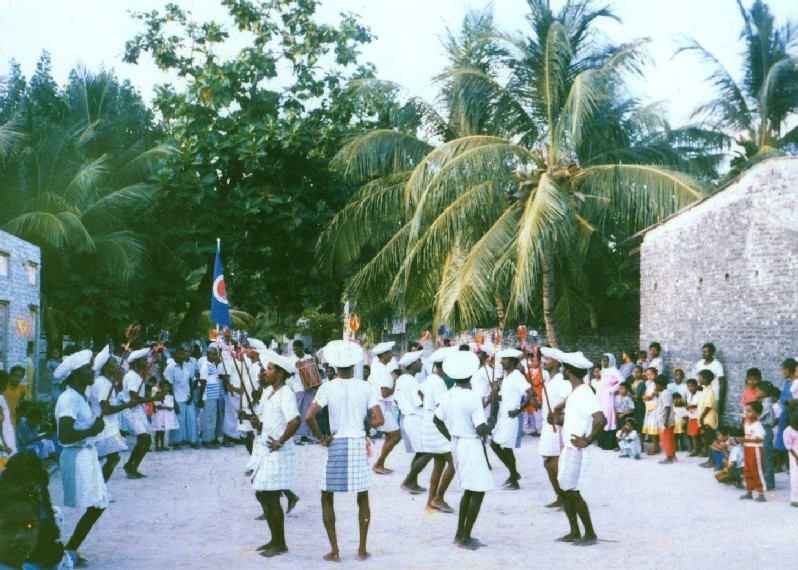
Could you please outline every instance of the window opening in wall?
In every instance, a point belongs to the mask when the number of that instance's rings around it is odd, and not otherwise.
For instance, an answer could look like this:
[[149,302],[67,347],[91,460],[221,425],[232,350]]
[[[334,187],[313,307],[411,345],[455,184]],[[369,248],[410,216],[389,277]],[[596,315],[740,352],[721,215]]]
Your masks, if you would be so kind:
[[28,262],[27,270],[28,274],[28,283],[31,285],[36,285],[38,276],[38,264],[32,262]]
[[5,364],[7,353],[7,340],[9,332],[8,329],[8,303],[4,302],[0,302],[0,366]]
[[0,251],[0,277],[7,277],[9,270],[9,254]]

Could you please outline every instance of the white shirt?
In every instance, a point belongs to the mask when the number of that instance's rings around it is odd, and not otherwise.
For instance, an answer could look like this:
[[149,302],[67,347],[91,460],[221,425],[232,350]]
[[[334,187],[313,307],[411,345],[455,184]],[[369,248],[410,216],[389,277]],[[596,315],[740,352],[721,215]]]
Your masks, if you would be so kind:
[[[55,416],[60,433],[60,422],[57,421],[64,416],[75,420],[73,426],[75,430],[85,430],[90,428],[94,423],[95,417],[87,400],[70,386],[68,386],[65,392],[60,395],[57,401],[55,409]],[[80,441],[70,444],[61,444],[67,447],[80,445]]]
[[680,394],[684,402],[687,402],[689,392],[686,384],[683,380],[679,385],[674,382],[668,384],[667,388],[671,393],[671,395]]
[[335,438],[352,438],[365,437],[364,421],[369,410],[378,405],[373,390],[367,382],[357,378],[345,379],[338,378],[321,385],[316,394],[314,401],[321,407],[328,406],[330,426]]
[[[292,389],[295,394],[301,392],[305,391],[304,385],[301,380],[299,373],[299,371],[290,377],[287,385]],[[295,367],[298,362],[313,358],[313,356],[309,354],[304,354],[301,358],[293,354],[288,358]]]
[[391,388],[393,387],[393,381],[388,367],[376,358],[372,363],[370,376],[368,381],[375,393],[375,397],[379,400],[393,400],[393,395],[383,399],[381,389],[382,387]]
[[144,382],[143,378],[136,372],[131,370],[125,374],[123,378],[123,383],[122,392],[120,396],[121,401],[126,403],[131,401],[130,391],[137,393],[141,397],[145,396],[141,387]]
[[482,365],[472,377],[471,380],[471,390],[481,398],[485,399],[489,397],[491,392],[490,378],[489,375],[490,372],[487,365]]
[[211,388],[211,392],[216,393],[217,391],[215,388],[220,382],[216,365],[206,359],[200,363],[199,378],[206,382],[205,389],[203,392],[203,401],[208,401],[209,385]]
[[192,368],[188,361],[179,364],[172,359],[170,359],[164,372],[164,377],[172,384],[174,393],[175,400],[180,403],[184,403],[188,401],[190,390],[190,382],[192,379]]
[[469,389],[455,385],[443,398],[434,415],[445,423],[450,436],[464,438],[475,438],[479,437],[476,430],[478,426],[486,422],[481,397]]
[[[299,417],[299,413],[295,396],[288,386],[284,386],[275,393],[273,387],[269,386],[262,393],[260,417],[262,428],[260,436],[263,443],[267,444],[270,437],[277,440],[284,434],[288,422]],[[284,445],[293,445],[293,440],[289,439]]]
[[[96,377],[94,382],[87,390],[93,415],[96,417],[102,416],[102,411],[100,403],[106,400],[110,395],[109,404],[113,406],[120,406],[120,394],[115,390],[111,392],[112,382],[102,375]],[[117,412],[103,417],[105,428],[103,432],[113,435],[119,431],[119,422]]]
[[406,373],[397,379],[394,395],[397,404],[403,416],[415,415],[420,415],[422,411],[422,402],[418,393],[420,385],[414,376]]
[[506,376],[502,382],[501,388],[499,392],[501,398],[498,416],[500,418],[509,417],[509,412],[518,409],[520,405],[522,396],[531,386],[522,373],[518,370],[514,370]]
[[563,432],[563,442],[566,447],[575,448],[571,440],[571,436],[586,437],[592,431],[593,423],[593,414],[601,411],[597,398],[588,385],[581,385],[574,389],[566,401],[564,423],[562,428]]
[[423,395],[423,410],[433,413],[435,409],[442,400],[447,391],[446,385],[443,379],[435,373],[429,374],[419,389]]
[[694,378],[698,379],[698,372],[705,369],[713,371],[714,379],[712,380],[711,385],[717,401],[720,402],[720,385],[719,378],[725,376],[724,368],[720,362],[715,357],[709,365],[703,358],[696,363],[694,371]]
[[658,357],[651,359],[646,368],[655,368],[658,374],[662,374],[663,370],[663,361],[662,357]]
[[[545,383],[546,390],[543,395],[544,399],[548,396],[550,406],[552,411],[559,405],[569,397],[572,391],[572,386],[569,382],[565,380],[560,372],[547,380]],[[544,401],[544,408],[546,413],[549,413]],[[550,425],[546,421],[543,426]]]

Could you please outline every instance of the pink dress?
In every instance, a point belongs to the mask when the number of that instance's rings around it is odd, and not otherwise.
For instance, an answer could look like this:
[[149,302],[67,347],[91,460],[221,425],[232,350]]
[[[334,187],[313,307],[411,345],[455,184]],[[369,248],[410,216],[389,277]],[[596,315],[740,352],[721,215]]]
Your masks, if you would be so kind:
[[155,413],[152,418],[150,429],[153,431],[167,431],[177,429],[179,427],[176,414],[174,410],[175,401],[173,395],[167,395],[162,403],[154,402],[154,405],[161,406],[171,407],[173,410],[156,409]]

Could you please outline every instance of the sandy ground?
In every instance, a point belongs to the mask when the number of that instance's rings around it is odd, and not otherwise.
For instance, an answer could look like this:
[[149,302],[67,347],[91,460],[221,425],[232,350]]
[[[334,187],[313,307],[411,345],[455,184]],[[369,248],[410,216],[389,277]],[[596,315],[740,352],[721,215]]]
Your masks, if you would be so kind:
[[[635,461],[596,449],[584,495],[590,507],[597,532],[604,541],[592,547],[578,547],[553,541],[568,531],[565,514],[542,507],[554,498],[537,452],[537,438],[525,437],[518,456],[522,490],[488,492],[473,534],[488,546],[477,551],[466,551],[452,546],[457,514],[426,513],[424,496],[412,496],[398,489],[411,460],[401,444],[388,458],[387,466],[396,470],[392,475],[374,475],[370,497],[372,518],[368,547],[373,556],[366,562],[357,562],[357,523],[355,495],[337,495],[336,508],[342,568],[508,568],[584,564],[594,568],[688,568],[698,566],[742,568],[757,564],[762,568],[791,567],[795,562],[793,549],[798,539],[798,508],[790,508],[787,474],[777,474],[777,489],[766,504],[738,500],[741,491],[715,483],[711,470],[697,467],[698,460],[679,453],[679,463],[667,467],[650,458]],[[137,569],[142,568],[315,568],[334,564],[320,560],[329,549],[321,518],[319,475],[325,450],[317,445],[299,448],[299,476],[295,489],[302,499],[285,521],[290,553],[273,559],[263,559],[254,549],[270,539],[266,523],[254,520],[261,512],[244,472],[247,456],[244,447],[215,450],[184,450],[148,454],[140,468],[149,478],[129,481],[118,467],[109,485],[113,501],[82,547],[81,554],[89,560],[91,568]],[[508,472],[489,451],[497,485],[505,480]],[[447,495],[448,503],[457,508],[461,495],[456,478]],[[57,472],[51,483],[54,503],[59,504],[63,493]],[[65,508],[67,533],[71,533],[79,513]],[[419,477],[426,487],[430,466]]]

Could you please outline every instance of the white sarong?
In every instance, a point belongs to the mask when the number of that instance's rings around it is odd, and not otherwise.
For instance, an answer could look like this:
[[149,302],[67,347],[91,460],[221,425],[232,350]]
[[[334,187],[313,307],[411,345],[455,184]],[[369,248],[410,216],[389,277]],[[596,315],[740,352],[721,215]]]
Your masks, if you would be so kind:
[[494,485],[483,445],[480,438],[464,438],[452,437],[451,446],[455,468],[461,489],[479,492],[486,492],[494,489]]
[[411,414],[409,415],[402,415],[401,420],[402,439],[404,440],[407,453],[418,453],[422,451],[421,431],[422,429],[422,416],[418,414]]
[[78,447],[64,447],[61,453],[60,466],[65,506],[75,508],[87,508],[92,507],[106,509],[110,500],[99,462],[96,449],[92,444]]

